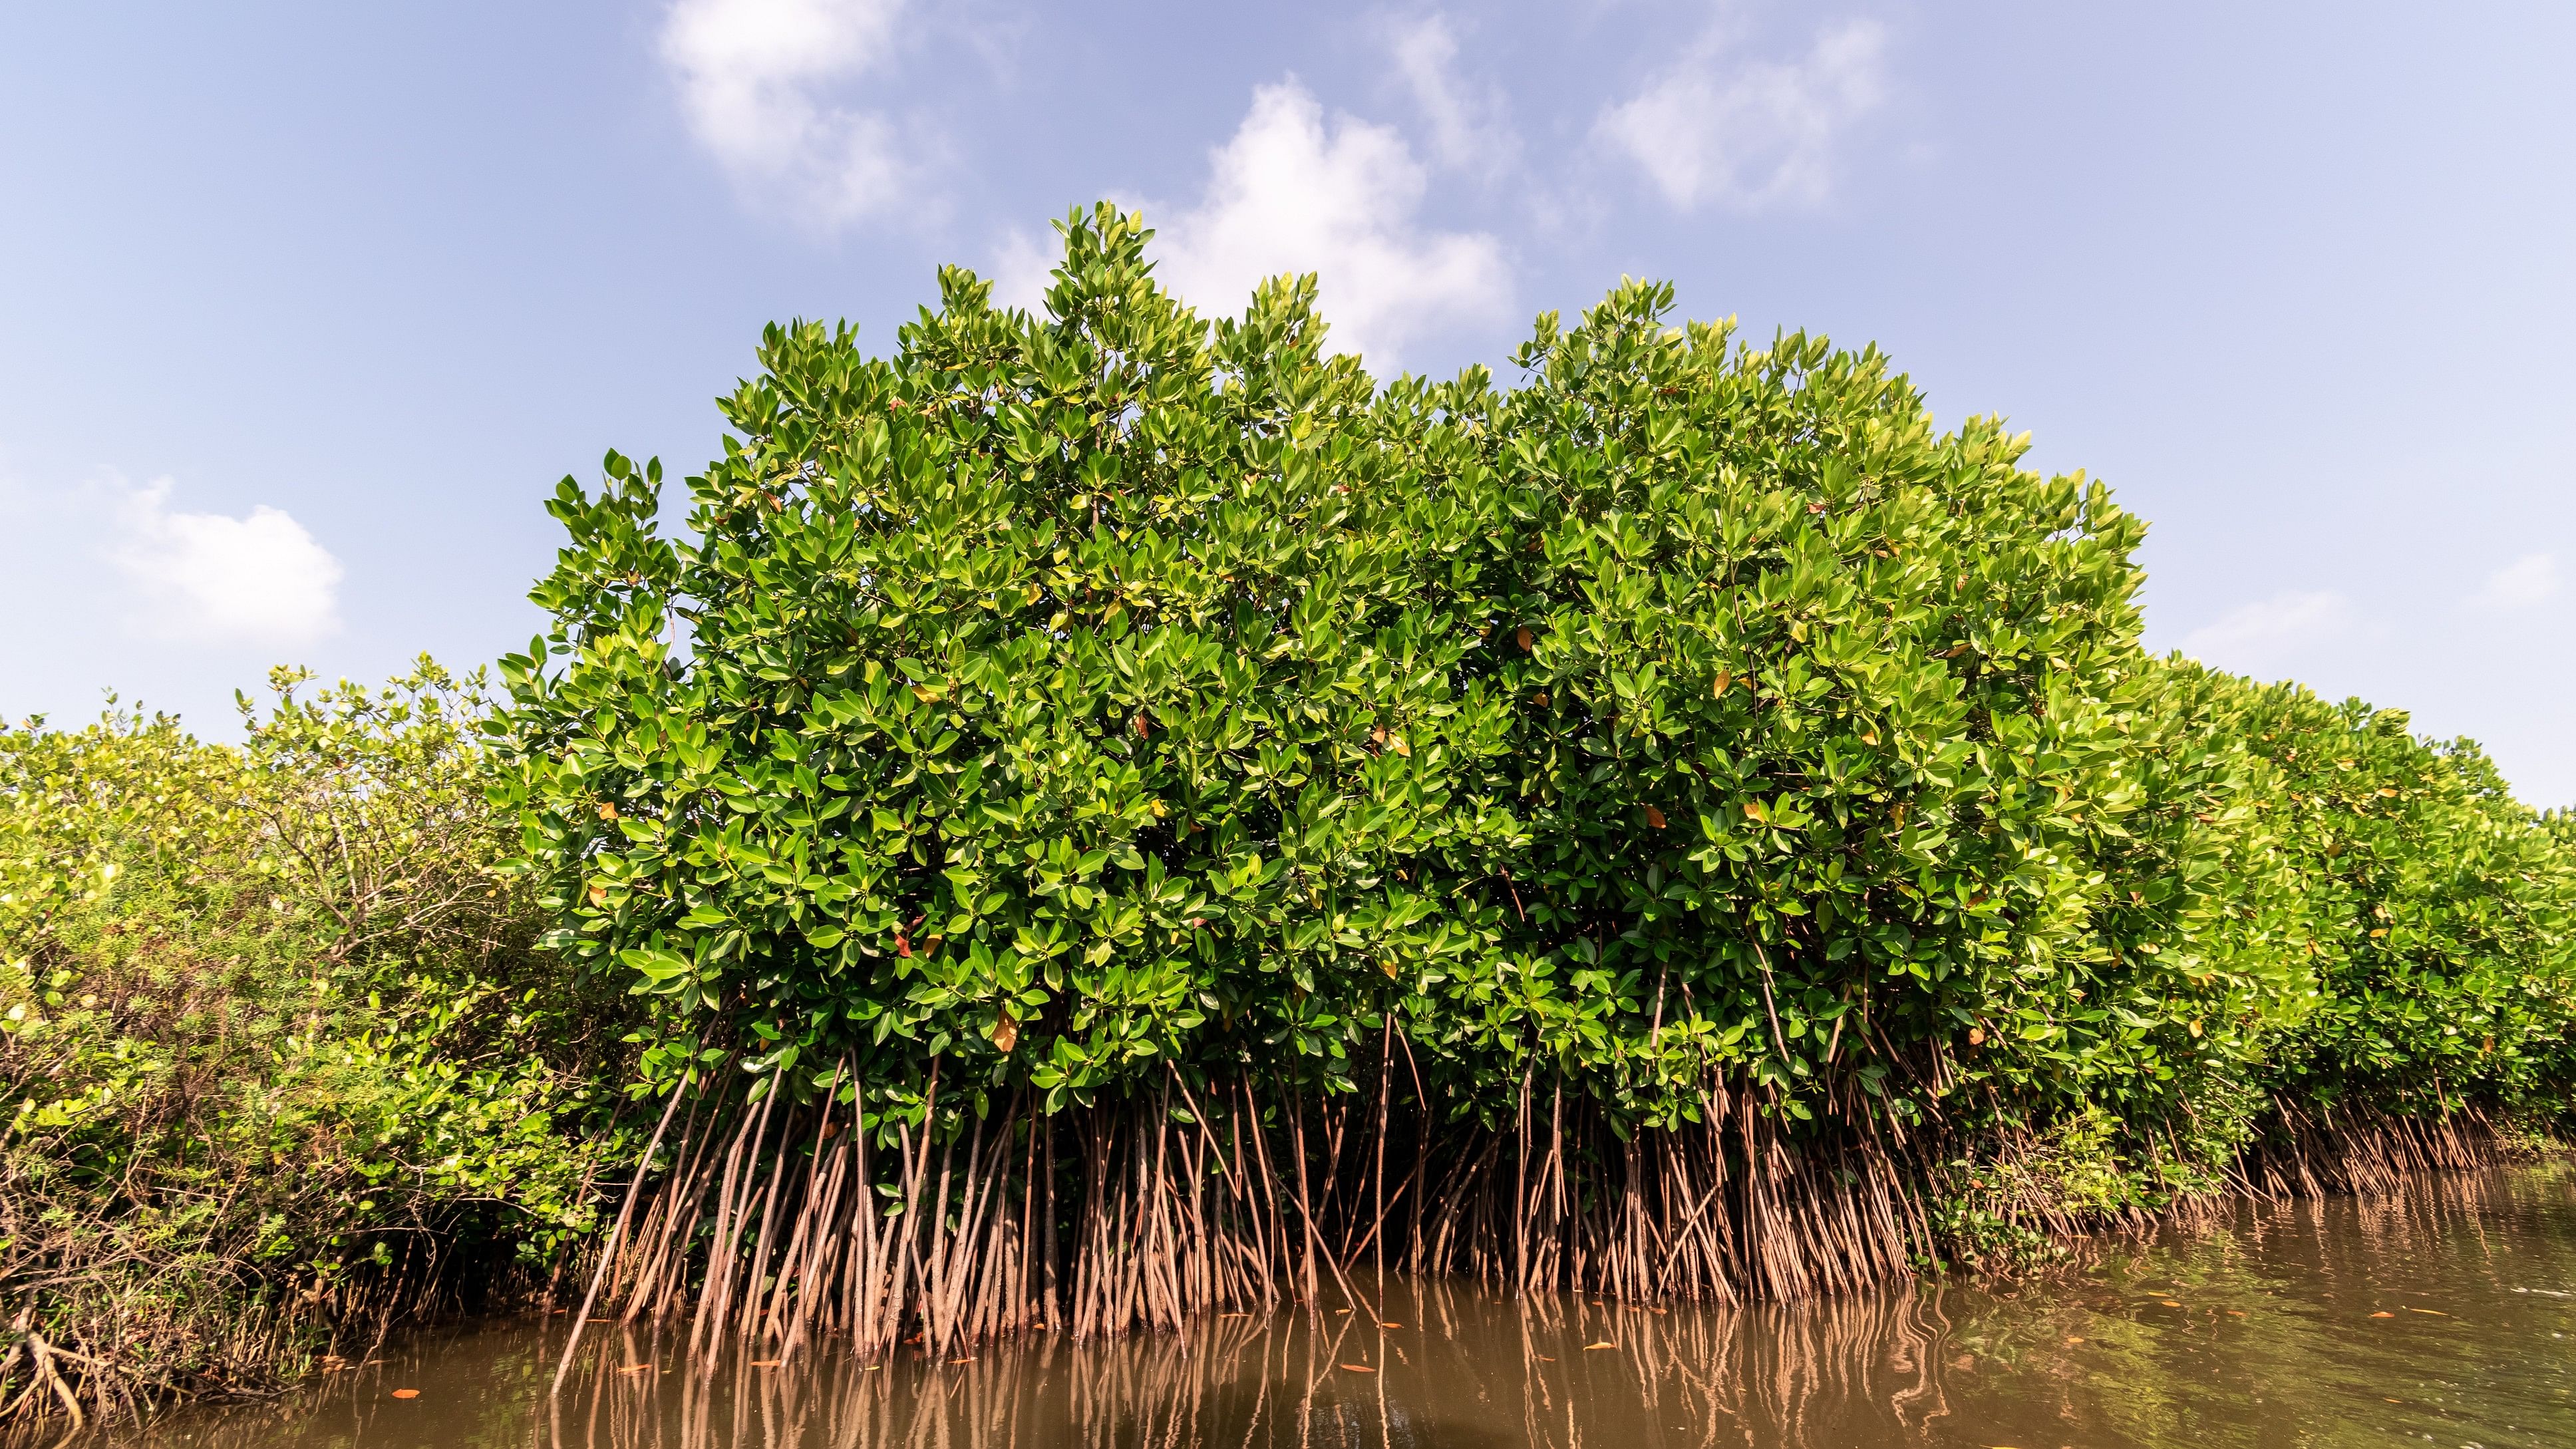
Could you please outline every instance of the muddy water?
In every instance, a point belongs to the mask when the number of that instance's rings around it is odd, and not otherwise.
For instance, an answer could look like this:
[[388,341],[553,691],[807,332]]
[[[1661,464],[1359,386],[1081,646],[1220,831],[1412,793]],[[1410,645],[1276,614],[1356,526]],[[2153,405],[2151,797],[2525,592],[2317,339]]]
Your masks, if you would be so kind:
[[1077,1346],[1043,1337],[946,1362],[860,1362],[826,1353],[771,1366],[749,1354],[692,1372],[672,1342],[600,1329],[560,1398],[546,1396],[564,1320],[495,1326],[397,1349],[288,1406],[176,1417],[124,1441],[201,1449],[399,1449],[403,1446],[528,1446],[533,1449],[1001,1448],[1011,1446],[1572,1446],[2168,1446],[2576,1446],[2576,1173],[2535,1169],[2427,1187],[2399,1200],[2340,1200],[2243,1211],[2193,1229],[2084,1243],[2077,1259],[2013,1285],[1931,1283],[1856,1300],[1729,1310],[1625,1307],[1572,1299],[1525,1305],[1462,1286],[1391,1281],[1363,1307],[1210,1320],[1188,1334]]

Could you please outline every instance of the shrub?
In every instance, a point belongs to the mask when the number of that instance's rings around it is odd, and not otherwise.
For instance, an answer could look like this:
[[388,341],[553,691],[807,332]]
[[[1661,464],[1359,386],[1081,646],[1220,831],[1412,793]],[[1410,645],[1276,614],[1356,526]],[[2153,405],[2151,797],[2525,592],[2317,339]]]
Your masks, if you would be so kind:
[[587,1185],[605,1158],[572,1131],[599,1123],[617,1070],[615,1037],[530,949],[536,927],[523,890],[494,872],[503,838],[482,798],[475,686],[425,664],[379,693],[343,686],[300,701],[301,675],[280,673],[278,702],[238,747],[199,742],[167,717],[112,712],[86,729],[0,731],[0,1294],[12,1330],[5,1371],[14,1390],[46,1393],[45,1356],[94,1408],[130,1407],[157,1394],[260,1391],[296,1374],[339,1344],[474,1284],[448,1268],[506,1269],[516,1252],[537,1271],[592,1220]]

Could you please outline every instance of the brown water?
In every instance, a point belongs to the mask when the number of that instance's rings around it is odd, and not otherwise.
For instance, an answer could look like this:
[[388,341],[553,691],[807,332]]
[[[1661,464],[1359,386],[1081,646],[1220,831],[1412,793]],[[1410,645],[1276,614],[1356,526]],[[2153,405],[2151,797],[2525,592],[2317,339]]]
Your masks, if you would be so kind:
[[1721,1310],[1617,1306],[1573,1299],[1526,1305],[1463,1286],[1392,1281],[1363,1309],[1212,1319],[1191,1333],[1076,1346],[1042,1336],[946,1362],[863,1363],[825,1353],[772,1367],[747,1356],[692,1372],[670,1341],[597,1327],[560,1398],[545,1394],[565,1320],[499,1325],[394,1350],[287,1406],[177,1416],[123,1440],[169,1449],[400,1449],[404,1446],[527,1446],[531,1449],[894,1449],[1001,1449],[1005,1446],[1541,1446],[1646,1449],[1686,1446],[2346,1446],[2576,1446],[2576,1174],[2536,1169],[2430,1185],[2400,1200],[2333,1200],[2240,1211],[2214,1225],[2085,1243],[2080,1258],[2014,1285],[1937,1283],[1837,1302]]

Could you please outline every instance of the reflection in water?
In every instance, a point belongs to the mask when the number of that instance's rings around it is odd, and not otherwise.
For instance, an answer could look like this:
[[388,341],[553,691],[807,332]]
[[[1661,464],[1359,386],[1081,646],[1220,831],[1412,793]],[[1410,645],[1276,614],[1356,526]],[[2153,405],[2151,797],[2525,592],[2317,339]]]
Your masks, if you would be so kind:
[[1822,1302],[1723,1309],[1560,1299],[1521,1304],[1461,1285],[1396,1280],[1358,1285],[1370,1300],[1321,1312],[1211,1318],[1187,1333],[1078,1344],[1042,1334],[938,1363],[908,1353],[879,1364],[825,1351],[778,1363],[742,1356],[696,1371],[684,1365],[685,1329],[661,1336],[600,1324],[559,1400],[544,1395],[563,1324],[500,1326],[416,1346],[282,1410],[173,1417],[146,1438],[218,1449],[386,1449],[414,1445],[573,1449],[977,1449],[1063,1444],[1179,1449],[1183,1446],[1551,1446],[2192,1445],[2476,1444],[2486,1448],[2576,1444],[2576,1185],[2564,1171],[2534,1170],[2424,1185],[2403,1198],[2311,1200],[2238,1212],[2195,1230],[2088,1241],[2074,1260],[2021,1282],[1973,1287],[1951,1283]]
[[1214,1444],[1276,1446],[1581,1444],[1604,1428],[1621,1437],[1652,1420],[1650,1442],[1695,1444],[1805,1439],[1810,1409],[1832,1404],[1841,1429],[1852,1406],[1876,1405],[1890,1433],[1915,1431],[1941,1410],[1938,1295],[1891,1294],[1785,1310],[1681,1311],[1565,1300],[1524,1307],[1474,1289],[1394,1281],[1362,1308],[1215,1320],[1196,1333],[1077,1345],[1043,1337],[942,1363],[874,1365],[834,1356],[796,1365],[735,1358],[710,1375],[680,1370],[676,1344],[637,1339],[564,1401],[537,1437],[551,1449],[732,1449],[792,1445],[982,1449],[1053,1441],[1148,1449]]

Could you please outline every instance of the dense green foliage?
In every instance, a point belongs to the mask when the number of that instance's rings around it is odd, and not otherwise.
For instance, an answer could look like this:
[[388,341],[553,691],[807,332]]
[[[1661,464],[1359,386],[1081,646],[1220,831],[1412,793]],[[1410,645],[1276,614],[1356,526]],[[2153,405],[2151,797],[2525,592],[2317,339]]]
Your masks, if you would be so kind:
[[590,1225],[596,1153],[570,1136],[613,1100],[614,1012],[578,1014],[556,971],[529,950],[536,927],[523,895],[491,871],[503,841],[483,801],[472,691],[430,667],[394,688],[293,698],[294,675],[240,748],[199,743],[168,718],[113,714],[84,729],[0,731],[0,1220],[0,1290],[20,1331],[115,1361],[92,1392],[255,1387],[442,1283],[441,1261],[537,1254]]
[[2513,799],[2488,758],[2471,742],[2434,743],[2411,735],[2403,712],[2326,702],[2299,686],[2241,687],[2228,727],[2270,766],[2270,787],[2261,802],[2291,876],[2292,941],[2305,955],[2312,1004],[2271,1049],[2264,1085],[2287,1098],[2437,1111],[2456,1103],[2526,1103],[2551,1116],[2568,1111],[2576,1084],[2576,974],[2570,971],[2568,928],[2576,891],[2565,816],[2543,821]]
[[[1154,285],[1133,218],[1075,216],[1045,316],[994,309],[985,283],[954,269],[891,359],[867,359],[846,329],[772,328],[680,538],[659,532],[660,471],[611,456],[607,489],[557,491],[572,544],[536,596],[560,624],[505,668],[513,691],[504,785],[571,957],[617,969],[660,1002],[657,1077],[737,1051],[755,1079],[917,1111],[934,1060],[986,1092],[1038,1087],[1055,1103],[1247,1067],[1287,1089],[1351,1090],[1386,1035],[1457,1115],[1500,1121],[1535,1074],[1633,1123],[1694,1118],[1712,1082],[1753,1087],[1784,1118],[1985,1143],[2051,1133],[2147,1196],[2211,1185],[2278,1091],[2557,1107],[2568,1081],[2564,851],[2468,751],[2425,747],[2394,724],[2147,657],[2137,645],[2137,524],[2099,484],[2020,469],[2021,442],[1982,418],[1945,434],[1885,359],[1793,335],[1756,349],[1717,326],[1668,327],[1669,290],[1627,283],[1570,329],[1547,317],[1517,359],[1526,383],[1375,381],[1326,347],[1310,284],[1266,286],[1242,319],[1206,324]],[[2368,800],[2316,775],[2350,735],[2379,747]]]

